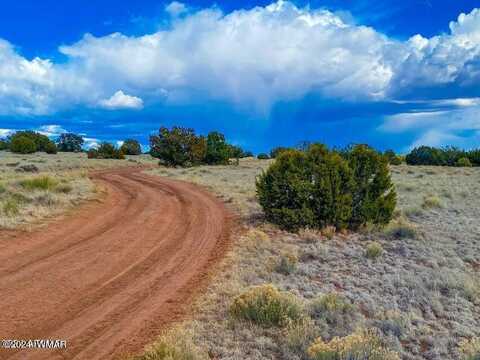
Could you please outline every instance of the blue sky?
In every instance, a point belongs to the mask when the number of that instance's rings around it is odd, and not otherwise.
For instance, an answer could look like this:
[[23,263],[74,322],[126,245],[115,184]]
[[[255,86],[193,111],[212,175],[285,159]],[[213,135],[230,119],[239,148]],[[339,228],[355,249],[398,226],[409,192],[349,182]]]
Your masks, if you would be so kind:
[[20,1],[3,3],[0,15],[0,137],[16,129],[32,128],[53,136],[66,130],[85,134],[91,145],[103,140],[118,141],[131,136],[146,144],[150,133],[162,125],[185,125],[204,133],[214,129],[223,131],[231,141],[256,152],[265,151],[276,145],[294,145],[302,140],[320,141],[339,147],[354,142],[369,143],[381,149],[392,148],[403,152],[416,145],[455,145],[468,148],[480,145],[480,16],[474,1],[407,0],[403,1],[340,0],[310,1],[218,1],[162,2],[149,0],[137,1]]

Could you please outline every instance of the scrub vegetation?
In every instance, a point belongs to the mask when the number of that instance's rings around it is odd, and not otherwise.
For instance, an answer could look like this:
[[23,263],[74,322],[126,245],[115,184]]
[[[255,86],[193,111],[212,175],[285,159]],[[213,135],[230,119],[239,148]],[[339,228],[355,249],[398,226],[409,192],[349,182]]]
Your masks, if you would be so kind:
[[257,199],[255,182],[275,160],[241,159],[238,166],[206,166],[184,169],[161,167],[148,171],[159,175],[201,184],[221,197],[230,208],[238,213],[244,228],[237,235],[234,246],[203,297],[193,306],[192,319],[178,325],[190,331],[185,341],[195,344],[198,354],[208,354],[211,359],[434,359],[475,359],[479,352],[480,322],[480,224],[480,203],[474,195],[480,193],[480,170],[473,167],[444,167],[396,165],[389,168],[397,197],[397,207],[389,224],[385,226],[370,224],[359,229],[338,231],[330,226],[323,228],[303,228],[295,232],[290,232],[268,222]]
[[[216,194],[238,215],[240,225],[233,246],[206,291],[193,306],[191,319],[165,330],[154,343],[133,359],[291,359],[295,360],[348,359],[477,360],[479,355],[480,321],[480,199],[480,170],[468,156],[462,156],[444,166],[403,165],[404,159],[392,152],[380,154],[364,145],[339,150],[308,144],[299,149],[279,148],[258,160],[237,148],[234,162],[230,158],[235,149],[217,132],[204,138],[180,129],[166,129],[152,140],[159,145],[150,155],[125,155],[126,151],[138,154],[138,145],[127,140],[120,149],[108,143],[98,147],[94,157],[78,150],[79,138],[67,136],[55,145],[70,152],[39,152],[34,138],[18,137],[25,143],[34,144],[36,153],[12,153],[10,138],[7,151],[0,151],[0,227],[9,229],[29,226],[76,207],[83,201],[101,196],[103,189],[96,189],[87,176],[88,170],[145,164],[153,165],[149,173],[200,184]],[[187,138],[187,154],[176,146]]]

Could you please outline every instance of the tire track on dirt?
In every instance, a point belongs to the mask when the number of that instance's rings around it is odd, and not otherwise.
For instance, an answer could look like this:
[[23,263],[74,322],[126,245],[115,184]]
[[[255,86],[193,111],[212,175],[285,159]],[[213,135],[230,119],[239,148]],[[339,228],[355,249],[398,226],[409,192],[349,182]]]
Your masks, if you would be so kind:
[[143,174],[141,167],[98,172],[91,175],[94,181],[106,188],[109,196],[101,203],[86,205],[73,216],[56,221],[32,233],[18,233],[12,239],[11,232],[0,234],[0,310],[0,338],[28,339],[49,338],[67,339],[67,350],[56,351],[38,350],[0,350],[0,359],[107,359],[129,352],[137,352],[153,339],[164,326],[184,316],[187,304],[197,292],[203,288],[215,264],[224,254],[228,246],[230,216],[220,201],[195,185]]

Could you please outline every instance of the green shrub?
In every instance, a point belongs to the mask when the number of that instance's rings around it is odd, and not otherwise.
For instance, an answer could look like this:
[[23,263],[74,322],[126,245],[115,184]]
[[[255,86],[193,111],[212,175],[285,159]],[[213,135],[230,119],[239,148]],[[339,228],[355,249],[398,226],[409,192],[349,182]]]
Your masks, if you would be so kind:
[[384,155],[386,158],[389,164],[394,165],[401,165],[402,163],[402,159],[399,155],[398,157],[393,150],[389,150],[385,151]]
[[126,139],[120,148],[120,150],[123,154],[128,155],[140,155],[142,152],[140,143],[136,140],[132,139]]
[[350,168],[352,169],[354,182],[352,217],[350,221],[350,227],[357,228],[368,223],[386,225],[392,219],[396,204],[396,196],[389,169],[387,160],[373,149],[365,145],[356,145],[348,155]]
[[6,140],[0,139],[0,151],[4,150],[8,150],[9,146],[8,142]]
[[57,147],[54,142],[50,141],[47,144],[46,142],[44,149],[47,154],[57,154]]
[[90,149],[87,154],[89,159],[116,159],[118,160],[125,159],[125,157],[122,151],[116,148],[113,144],[105,142],[99,145],[99,147],[95,149]]
[[20,182],[20,186],[27,190],[33,191],[34,190],[44,190],[46,191],[55,189],[58,184],[58,181],[48,176],[40,176],[42,177],[37,177],[29,179],[23,180]]
[[421,146],[412,150],[406,157],[406,161],[408,165],[421,165],[444,166],[457,166],[458,159],[469,157],[470,153],[466,153],[466,152],[455,147],[451,147],[437,148],[426,146]]
[[472,167],[472,163],[470,162],[469,158],[465,157],[461,157],[463,158],[458,159],[455,165],[455,166],[460,167]]
[[252,288],[246,292],[236,297],[230,307],[230,313],[232,317],[236,319],[250,321],[259,325],[266,327],[280,326],[287,325],[289,321],[294,321],[300,319],[302,315],[302,307],[297,298],[292,294],[285,292],[281,292],[272,285],[265,285]]
[[476,149],[468,152],[467,155],[468,159],[469,159],[473,166],[480,166],[480,149]]
[[380,244],[376,242],[372,242],[367,246],[365,256],[366,254],[366,257],[373,260],[378,258],[379,257],[383,254],[383,248]]
[[392,217],[396,202],[396,198],[386,159],[372,149],[360,145],[355,147],[343,159],[338,152],[330,151],[323,145],[314,144],[305,152],[291,150],[281,153],[272,165],[261,175],[257,178],[257,195],[267,220],[278,225],[283,229],[296,231],[302,228],[322,229],[332,227],[337,229],[356,228],[370,222],[382,225],[388,223]]
[[443,162],[441,151],[435,148],[426,146],[421,146],[413,149],[406,157],[406,163],[409,165],[444,165],[444,160]]
[[47,147],[51,146],[51,140],[47,136],[30,130],[24,131],[18,131],[12,135],[8,137],[10,144],[10,149],[13,153],[17,151],[12,150],[11,146],[12,146],[14,141],[18,138],[27,138],[32,141],[35,145],[35,151],[39,151],[46,152]]
[[59,138],[57,141],[57,146],[59,151],[66,152],[81,152],[84,141],[83,137],[79,135],[71,133],[64,133],[59,136]]
[[257,155],[257,159],[262,160],[266,160],[270,158],[268,155],[269,154],[263,153],[261,153]]
[[37,148],[34,141],[31,139],[27,137],[19,136],[17,136],[11,140],[10,145],[10,151],[14,153],[27,154],[33,153],[37,151]]

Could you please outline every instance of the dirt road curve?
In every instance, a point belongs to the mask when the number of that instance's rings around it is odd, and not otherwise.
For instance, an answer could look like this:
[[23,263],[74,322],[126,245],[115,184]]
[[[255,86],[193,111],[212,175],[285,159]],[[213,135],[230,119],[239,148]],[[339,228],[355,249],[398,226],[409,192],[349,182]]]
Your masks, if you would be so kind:
[[53,223],[33,233],[0,232],[0,339],[67,339],[67,350],[0,350],[0,359],[110,359],[122,354],[139,351],[157,335],[162,327],[182,316],[192,295],[203,287],[214,264],[224,253],[228,243],[229,216],[219,200],[193,185],[143,174],[140,169],[128,169],[100,172],[92,175],[93,179],[109,191],[103,202],[87,204],[74,214]]

